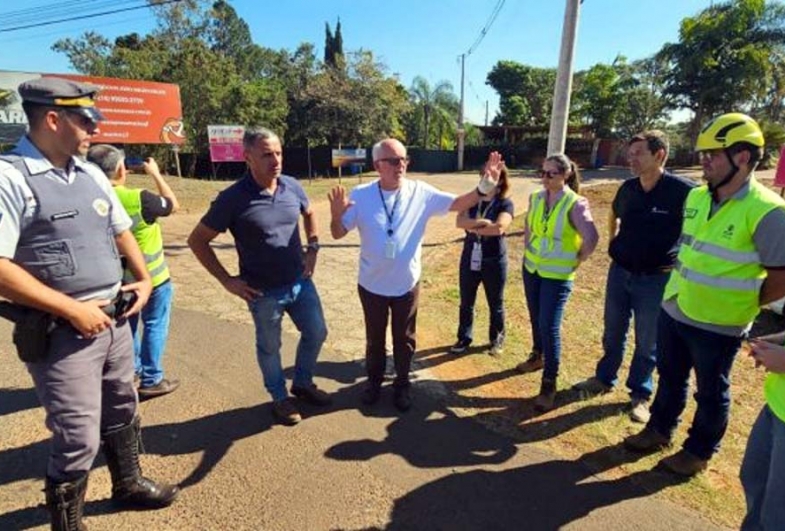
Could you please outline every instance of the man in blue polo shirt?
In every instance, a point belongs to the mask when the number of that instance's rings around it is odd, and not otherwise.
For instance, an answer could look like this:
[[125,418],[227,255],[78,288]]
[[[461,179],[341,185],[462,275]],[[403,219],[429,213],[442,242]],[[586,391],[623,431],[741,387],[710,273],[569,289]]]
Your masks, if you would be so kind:
[[[220,193],[188,239],[189,246],[202,265],[231,293],[245,300],[253,316],[256,332],[257,357],[266,388],[273,398],[272,411],[277,420],[286,425],[296,425],[301,419],[298,409],[288,395],[280,357],[282,316],[287,312],[302,335],[297,347],[295,370],[291,393],[297,397],[316,406],[330,404],[330,397],[315,386],[312,380],[317,358],[327,334],[321,303],[312,278],[319,246],[315,214],[303,189],[296,179],[282,174],[282,148],[278,136],[269,129],[247,128],[243,140],[245,158],[249,171],[245,176]],[[230,275],[218,259],[209,242],[227,229],[233,235],[238,254],[240,271],[238,276]],[[301,215],[308,243],[304,253],[299,230]]]
[[685,200],[695,183],[667,172],[664,167],[668,157],[669,143],[666,135],[657,129],[636,134],[628,143],[628,157],[631,171],[637,178],[624,181],[615,196],[609,221],[609,253],[612,260],[607,277],[604,317],[603,354],[597,365],[595,375],[575,386],[586,397],[609,392],[617,382],[617,374],[622,362],[630,321],[634,314],[635,347],[626,384],[631,396],[630,416],[633,421],[646,423],[650,418],[649,405],[653,387],[652,373],[656,365],[656,343],[657,323],[664,290],[675,261],[678,239],[680,234]]

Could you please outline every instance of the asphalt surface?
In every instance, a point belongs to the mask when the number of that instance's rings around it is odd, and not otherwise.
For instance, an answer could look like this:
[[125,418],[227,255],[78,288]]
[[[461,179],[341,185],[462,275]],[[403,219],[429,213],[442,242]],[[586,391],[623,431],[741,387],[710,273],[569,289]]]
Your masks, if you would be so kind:
[[[418,373],[413,391],[415,407],[403,415],[393,409],[391,389],[385,388],[381,402],[374,407],[360,406],[363,370],[357,338],[346,348],[341,335],[357,336],[354,321],[341,318],[338,303],[356,299],[355,287],[326,289],[323,298],[331,334],[317,367],[317,385],[333,393],[334,405],[321,409],[303,405],[304,421],[294,428],[273,424],[270,406],[254,356],[254,332],[243,309],[217,291],[193,291],[188,285],[187,254],[182,242],[188,218],[181,228],[168,227],[167,248],[178,287],[166,360],[167,375],[183,382],[178,392],[140,404],[146,453],[141,461],[148,476],[182,485],[180,500],[166,510],[117,512],[108,500],[111,486],[103,459],[99,457],[90,476],[85,519],[91,531],[110,530],[437,530],[510,529],[627,530],[718,530],[699,515],[650,495],[673,484],[674,478],[656,470],[612,480],[582,462],[605,463],[607,468],[637,458],[618,447],[602,448],[573,462],[544,452],[536,443],[521,444],[489,431],[471,419],[457,417],[448,406],[451,392],[424,370]],[[11,326],[2,320],[0,332],[0,530],[48,529],[48,516],[43,506],[43,484],[49,437],[29,376],[10,345]],[[317,272],[317,285],[338,274],[327,244]],[[284,334],[285,367],[292,367],[296,340],[289,327]],[[346,247],[331,247],[335,255],[348,252]],[[224,243],[220,252],[233,252]],[[355,258],[343,261],[357,267]]]

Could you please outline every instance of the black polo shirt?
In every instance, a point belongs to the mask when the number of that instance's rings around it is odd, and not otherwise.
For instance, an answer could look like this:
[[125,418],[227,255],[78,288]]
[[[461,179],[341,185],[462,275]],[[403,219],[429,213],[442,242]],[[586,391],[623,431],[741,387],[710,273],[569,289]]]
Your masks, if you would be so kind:
[[612,206],[615,217],[621,220],[619,234],[610,241],[609,254],[614,261],[628,271],[635,273],[651,273],[667,270],[673,267],[677,253],[676,243],[681,233],[684,203],[689,192],[696,185],[690,180],[665,172],[655,186],[648,192],[644,191],[638,178],[629,179],[622,184],[615,197]]
[[251,287],[262,290],[286,286],[296,281],[303,271],[303,253],[299,229],[299,216],[308,209],[309,203],[307,196],[297,180],[285,175],[279,176],[276,190],[272,195],[261,188],[249,173],[221,192],[213,202],[201,222],[208,227],[218,232],[229,230],[234,238],[239,258],[240,275]]

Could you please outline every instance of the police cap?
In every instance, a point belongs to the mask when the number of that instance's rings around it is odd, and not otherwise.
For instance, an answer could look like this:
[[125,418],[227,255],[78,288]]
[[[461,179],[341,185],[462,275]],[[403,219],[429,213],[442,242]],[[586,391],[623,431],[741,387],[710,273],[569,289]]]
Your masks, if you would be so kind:
[[85,116],[94,122],[98,122],[105,119],[95,105],[94,97],[99,90],[97,86],[56,77],[42,77],[37,79],[30,80],[19,85],[18,91],[24,102],[67,109]]

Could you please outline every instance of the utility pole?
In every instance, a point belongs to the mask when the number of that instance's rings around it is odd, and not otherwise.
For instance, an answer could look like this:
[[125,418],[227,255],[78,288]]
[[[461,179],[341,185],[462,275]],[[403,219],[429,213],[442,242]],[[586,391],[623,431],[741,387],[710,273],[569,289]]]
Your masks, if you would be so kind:
[[485,119],[485,124],[486,128],[488,126],[489,112],[489,102],[490,101],[486,100]]
[[464,161],[464,141],[465,137],[464,122],[464,68],[466,53],[461,54],[461,82],[460,105],[458,121],[457,138],[457,171],[463,171]]
[[548,155],[558,152],[563,152],[565,148],[572,82],[573,60],[581,0],[567,0],[564,19],[561,47],[553,100],[552,114],[547,151]]

